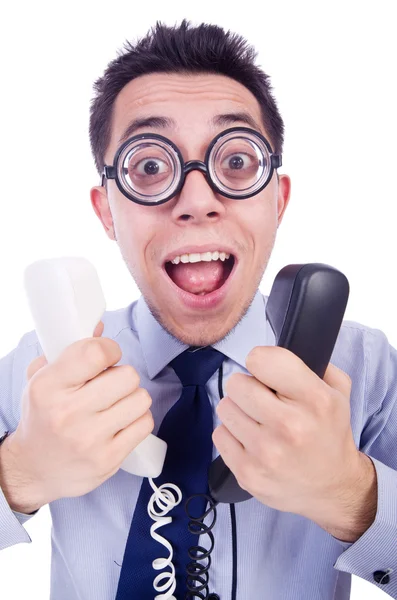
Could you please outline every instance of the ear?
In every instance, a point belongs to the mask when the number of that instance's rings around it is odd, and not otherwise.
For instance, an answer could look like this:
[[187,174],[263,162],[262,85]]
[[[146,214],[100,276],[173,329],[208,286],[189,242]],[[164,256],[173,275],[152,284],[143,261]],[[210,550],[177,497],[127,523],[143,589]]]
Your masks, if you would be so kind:
[[97,216],[100,220],[104,228],[107,235],[111,240],[116,241],[114,229],[114,225],[112,216],[105,187],[101,186],[94,186],[90,191],[91,204]]
[[291,189],[291,181],[288,175],[283,174],[279,175],[278,188],[278,228],[282,221],[284,214],[289,202]]

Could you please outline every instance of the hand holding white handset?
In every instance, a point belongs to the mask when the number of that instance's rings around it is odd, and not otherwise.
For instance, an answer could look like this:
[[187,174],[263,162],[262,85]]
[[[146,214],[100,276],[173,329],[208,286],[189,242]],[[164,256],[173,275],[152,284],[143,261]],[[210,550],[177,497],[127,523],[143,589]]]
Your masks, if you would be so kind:
[[[24,284],[38,339],[48,363],[54,362],[67,346],[79,340],[91,337],[106,308],[106,304],[102,288],[95,267],[84,257],[62,257],[36,261],[26,268],[24,274]],[[136,476],[156,478],[162,471],[168,444],[150,433],[126,458],[119,467]]]

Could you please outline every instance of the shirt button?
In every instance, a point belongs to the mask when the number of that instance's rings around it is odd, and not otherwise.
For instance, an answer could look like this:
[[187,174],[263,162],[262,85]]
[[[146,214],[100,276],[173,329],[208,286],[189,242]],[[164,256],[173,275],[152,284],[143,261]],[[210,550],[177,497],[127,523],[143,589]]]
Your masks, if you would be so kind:
[[219,595],[215,593],[211,593],[208,597],[208,600],[220,600],[220,599]]
[[385,584],[389,583],[390,579],[389,575],[384,571],[380,570],[377,571],[373,573],[374,579],[377,583],[384,584]]

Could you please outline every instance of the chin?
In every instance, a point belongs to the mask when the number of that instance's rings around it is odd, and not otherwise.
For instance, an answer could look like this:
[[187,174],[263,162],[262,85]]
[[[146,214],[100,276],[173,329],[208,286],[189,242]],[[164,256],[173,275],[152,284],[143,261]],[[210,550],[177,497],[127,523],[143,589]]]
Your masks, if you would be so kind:
[[224,338],[228,331],[223,329],[216,331],[211,326],[211,333],[209,333],[207,328],[203,328],[203,323],[198,328],[191,327],[189,331],[179,329],[174,331],[172,327],[166,330],[182,342],[190,346],[207,346],[212,345]]
[[237,301],[233,305],[235,311],[229,311],[227,320],[223,315],[207,315],[207,319],[202,313],[190,318],[185,317],[185,323],[176,318],[161,311],[148,298],[144,298],[153,316],[162,327],[171,335],[182,342],[190,346],[205,346],[212,345],[221,340],[233,330],[245,315],[249,308],[254,298],[257,289],[252,291],[251,295]]

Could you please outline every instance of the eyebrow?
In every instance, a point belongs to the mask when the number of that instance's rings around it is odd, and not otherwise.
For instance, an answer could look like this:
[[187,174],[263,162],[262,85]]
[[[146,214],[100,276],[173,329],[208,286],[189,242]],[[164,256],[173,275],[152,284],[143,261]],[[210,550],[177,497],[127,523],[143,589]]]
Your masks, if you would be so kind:
[[[150,117],[138,118],[131,121],[120,138],[118,143],[121,144],[124,142],[138,130],[144,128],[171,129],[175,129],[177,125],[176,121],[172,118],[161,116],[148,116]],[[252,128],[260,131],[260,127],[255,120],[249,113],[242,111],[242,112],[218,114],[211,119],[209,123],[212,127],[230,125],[238,122],[242,122],[248,125]]]

